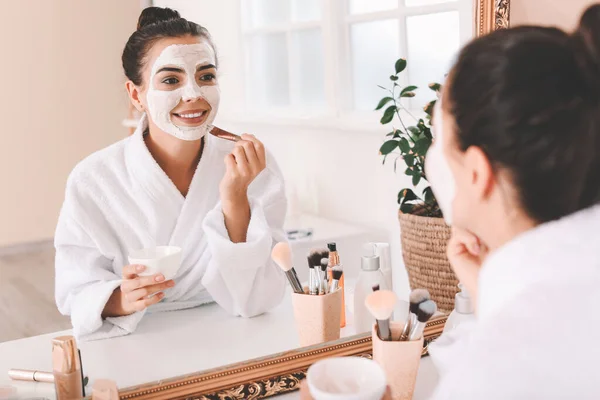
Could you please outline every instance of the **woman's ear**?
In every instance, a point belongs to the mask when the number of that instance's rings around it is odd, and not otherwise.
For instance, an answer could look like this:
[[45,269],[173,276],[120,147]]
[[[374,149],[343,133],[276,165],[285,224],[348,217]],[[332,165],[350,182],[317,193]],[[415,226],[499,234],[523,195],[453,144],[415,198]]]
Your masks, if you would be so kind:
[[471,174],[471,183],[474,187],[476,192],[481,199],[487,199],[491,194],[495,184],[495,178],[492,166],[485,152],[480,147],[472,146],[466,150],[465,159]]
[[140,89],[131,81],[127,81],[126,84],[126,89],[128,93],[130,99],[132,103],[138,111],[142,112],[146,111],[144,110],[144,106],[142,103],[140,99]]

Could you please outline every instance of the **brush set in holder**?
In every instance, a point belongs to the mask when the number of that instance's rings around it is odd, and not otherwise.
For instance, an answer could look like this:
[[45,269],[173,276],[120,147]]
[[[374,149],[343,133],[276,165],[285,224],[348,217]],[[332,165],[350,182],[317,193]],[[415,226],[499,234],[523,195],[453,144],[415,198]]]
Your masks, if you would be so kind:
[[410,297],[410,314],[405,322],[394,322],[390,321],[397,299],[396,295],[391,291],[385,290],[377,290],[373,291],[365,300],[365,304],[376,320],[372,333],[373,349],[373,359],[384,369],[392,394],[392,400],[408,400],[412,399],[423,347],[423,332],[427,323],[437,311],[436,303],[430,299],[429,293],[423,289],[414,290]]
[[285,273],[292,289],[292,301],[294,316],[298,331],[300,346],[308,346],[339,339],[342,313],[342,300],[343,292],[340,287],[340,283],[343,273],[340,265],[331,265],[329,251],[324,249],[313,250],[308,257],[309,277],[306,287],[302,285],[292,265],[291,252],[288,243],[279,243],[273,248],[272,257]]

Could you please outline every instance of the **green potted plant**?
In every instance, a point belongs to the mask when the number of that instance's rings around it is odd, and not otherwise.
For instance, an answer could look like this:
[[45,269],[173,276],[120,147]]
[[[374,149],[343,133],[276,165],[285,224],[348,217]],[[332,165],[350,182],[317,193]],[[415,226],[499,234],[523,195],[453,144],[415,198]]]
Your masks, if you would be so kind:
[[[377,105],[376,110],[384,110],[380,122],[384,125],[392,124],[392,128],[380,149],[384,164],[392,158],[395,172],[399,165],[411,179],[412,187],[401,189],[398,194],[399,214],[403,258],[408,274],[411,288],[425,288],[430,292],[440,311],[448,313],[452,311],[458,282],[450,266],[446,256],[446,245],[450,237],[450,229],[444,222],[441,211],[434,194],[427,180],[425,169],[425,156],[432,143],[431,116],[436,100],[429,102],[424,109],[425,115],[421,118],[415,117],[402,103],[402,99],[414,97],[417,87],[412,85],[404,87],[398,84],[399,76],[406,68],[408,62],[404,59],[398,59],[395,64],[395,73],[390,76],[390,88],[378,86],[387,92]],[[428,87],[439,95],[441,85],[433,82]],[[405,122],[410,117],[412,124]]]

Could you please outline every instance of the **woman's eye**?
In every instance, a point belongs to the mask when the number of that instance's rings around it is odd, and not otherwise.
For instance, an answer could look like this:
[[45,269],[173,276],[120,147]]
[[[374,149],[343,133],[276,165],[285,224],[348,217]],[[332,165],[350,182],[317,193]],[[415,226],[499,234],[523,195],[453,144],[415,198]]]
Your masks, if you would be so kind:
[[167,78],[162,81],[162,83],[170,85],[173,85],[179,83],[179,80],[176,78]]
[[212,81],[217,78],[216,77],[214,74],[206,74],[200,77],[200,79],[201,81],[208,82]]

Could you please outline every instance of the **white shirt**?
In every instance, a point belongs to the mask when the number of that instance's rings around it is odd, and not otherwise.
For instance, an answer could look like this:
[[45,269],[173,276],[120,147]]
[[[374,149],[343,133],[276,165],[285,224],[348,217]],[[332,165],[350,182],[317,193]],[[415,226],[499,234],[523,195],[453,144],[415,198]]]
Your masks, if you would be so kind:
[[559,220],[541,225],[519,236],[489,256],[482,267],[479,280],[477,319],[470,334],[463,331],[461,339],[449,345],[431,346],[430,351],[433,359],[441,373],[441,380],[433,398],[437,400],[450,399],[600,399],[600,287],[600,204]]

